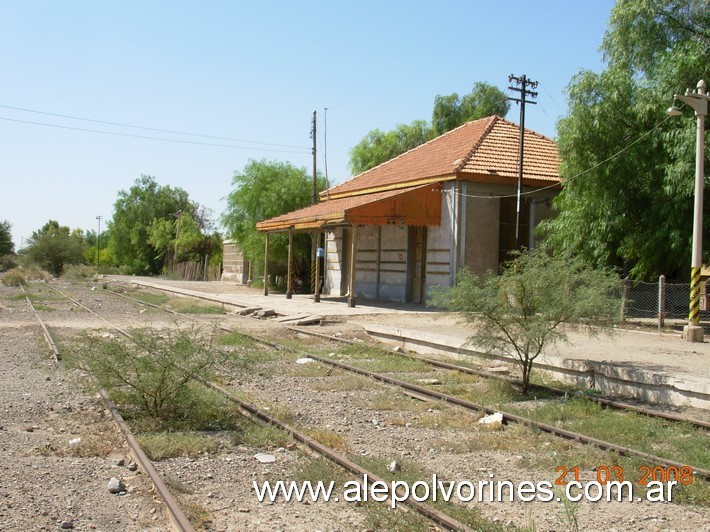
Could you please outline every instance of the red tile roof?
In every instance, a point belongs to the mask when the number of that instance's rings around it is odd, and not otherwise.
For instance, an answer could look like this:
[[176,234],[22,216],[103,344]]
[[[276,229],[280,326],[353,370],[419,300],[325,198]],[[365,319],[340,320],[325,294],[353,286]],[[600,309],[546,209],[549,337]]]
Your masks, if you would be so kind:
[[[370,205],[374,205],[378,202],[404,197],[408,194],[414,194],[415,202],[419,203],[416,216],[409,215],[408,218],[411,225],[411,219],[429,215],[424,225],[438,225],[440,213],[433,217],[427,211],[423,202],[433,202],[434,210],[441,207],[440,188],[431,186],[424,187],[413,187],[363,195],[350,196],[326,201],[256,223],[259,231],[268,231],[285,230],[289,228],[304,229],[314,229],[326,224],[349,223],[348,217],[357,212],[358,208]],[[384,218],[376,223],[388,223]],[[392,215],[396,216],[397,212],[392,211]]]
[[[492,116],[467,123],[434,139],[350,179],[322,193],[320,197],[339,197],[417,185],[441,178],[453,179],[460,178],[485,181],[489,178],[516,178],[518,173],[519,129],[517,125],[498,116]],[[559,182],[559,160],[555,142],[526,128],[524,150],[524,180],[540,181],[540,186]]]

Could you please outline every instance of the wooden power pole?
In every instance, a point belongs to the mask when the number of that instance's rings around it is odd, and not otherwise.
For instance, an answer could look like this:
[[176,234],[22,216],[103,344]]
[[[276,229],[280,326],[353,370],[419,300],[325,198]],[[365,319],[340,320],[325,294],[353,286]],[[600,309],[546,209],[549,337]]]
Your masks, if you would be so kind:
[[525,109],[526,103],[537,104],[533,101],[527,100],[526,96],[533,98],[537,98],[537,92],[529,91],[528,87],[534,89],[538,87],[538,82],[529,80],[525,74],[519,77],[510,74],[509,79],[509,83],[515,83],[516,86],[508,86],[509,89],[520,93],[520,98],[507,98],[520,104],[520,122],[519,145],[519,168],[517,186],[516,221],[515,230],[515,245],[518,250],[521,246],[520,221],[523,171],[524,147]]

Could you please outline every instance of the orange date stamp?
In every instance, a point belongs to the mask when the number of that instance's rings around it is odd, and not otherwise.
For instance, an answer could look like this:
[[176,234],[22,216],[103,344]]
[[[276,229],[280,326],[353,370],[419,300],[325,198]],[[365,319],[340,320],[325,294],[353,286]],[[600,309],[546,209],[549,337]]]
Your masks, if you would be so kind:
[[[649,482],[656,482],[667,483],[672,482],[683,485],[689,485],[693,483],[694,477],[693,475],[694,471],[691,466],[653,466],[641,465],[637,471],[641,476],[637,483],[639,486],[648,486]],[[624,482],[624,468],[618,465],[609,466],[603,465],[596,466],[596,481],[600,484],[607,484],[613,482]],[[558,476],[554,483],[557,485],[567,485],[570,480],[578,483],[580,480],[580,467],[576,466],[570,468],[560,465],[554,469]]]

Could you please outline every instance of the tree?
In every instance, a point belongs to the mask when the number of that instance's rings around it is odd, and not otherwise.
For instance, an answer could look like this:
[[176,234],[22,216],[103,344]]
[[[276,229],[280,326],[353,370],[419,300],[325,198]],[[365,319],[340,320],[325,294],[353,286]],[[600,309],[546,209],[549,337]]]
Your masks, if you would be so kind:
[[29,239],[24,252],[34,263],[56,275],[61,274],[65,264],[78,264],[82,262],[85,245],[83,238],[83,233],[79,230],[72,231],[68,226],[60,226],[58,222],[50,219],[41,229],[34,231]]
[[[706,2],[699,0],[619,0],[613,10],[603,44],[606,67],[600,74],[583,71],[574,77],[568,89],[568,116],[559,121],[559,147],[562,163],[563,190],[554,203],[560,215],[542,224],[541,231],[557,251],[567,250],[579,254],[594,264],[627,270],[635,278],[652,278],[662,273],[670,277],[687,275],[691,245],[695,140],[694,116],[689,111],[682,120],[668,120],[664,113],[673,94],[694,86],[703,77],[707,78],[710,59],[710,17]],[[710,220],[706,217],[705,233],[710,232]],[[706,145],[706,161],[710,151]]]
[[507,96],[498,88],[483,82],[475,82],[471,93],[461,96],[456,93],[446,96],[436,95],[432,116],[432,128],[435,136],[439,136],[467,122],[494,115],[505,116],[509,110],[510,106]]
[[155,220],[172,220],[178,212],[194,214],[199,210],[197,205],[190,200],[188,194],[185,190],[168,186],[159,186],[154,177],[142,175],[128,191],[119,191],[114,207],[113,219],[108,223],[110,237],[109,244],[113,256],[119,265],[123,266],[132,273],[142,275],[159,273],[164,265],[166,257],[150,243],[150,230]]
[[569,329],[582,328],[592,335],[609,327],[619,312],[619,279],[612,271],[600,269],[593,269],[580,259],[567,255],[552,256],[541,248],[531,253],[516,253],[513,259],[505,264],[500,275],[490,271],[484,277],[478,277],[465,268],[459,272],[456,286],[434,290],[430,297],[430,305],[460,313],[463,319],[472,325],[473,333],[468,342],[490,354],[508,356],[512,352],[522,371],[523,393],[527,394],[534,360],[543,352],[544,348],[558,342],[566,342]]
[[[227,230],[229,237],[233,239],[249,261],[255,266],[258,271],[263,271],[265,235],[256,231],[256,223],[281,214],[310,205],[312,190],[312,178],[304,168],[296,168],[289,163],[263,160],[250,160],[242,172],[235,173],[232,182],[234,188],[227,198],[227,208],[222,216],[222,223]],[[287,238],[282,234],[276,234],[270,240],[270,260],[287,264]],[[294,237],[295,256],[306,257],[310,255],[311,240],[304,233],[296,233]],[[318,175],[317,190],[323,190],[325,186],[325,179]]]
[[[172,257],[177,262],[202,259],[200,252],[202,243],[205,239],[195,218],[189,213],[180,215],[180,232],[177,236],[177,218],[165,219],[154,219],[148,231],[148,241],[158,253],[159,257],[167,258]],[[177,256],[174,255],[177,249]]]
[[456,93],[446,96],[437,95],[435,98],[431,125],[424,120],[416,120],[409,125],[399,123],[393,131],[383,132],[378,129],[369,132],[356,146],[351,149],[349,166],[352,173],[356,175],[393,158],[469,121],[493,115],[505,116],[509,109],[509,103],[505,94],[494,86],[481,82],[477,82],[470,93],[461,97]]
[[417,120],[408,125],[399,123],[392,132],[383,132],[378,129],[369,132],[350,152],[350,169],[355,175],[370,169],[434,138],[434,132],[424,120]]
[[0,257],[14,253],[14,244],[12,240],[11,229],[11,224],[6,220],[0,222]]

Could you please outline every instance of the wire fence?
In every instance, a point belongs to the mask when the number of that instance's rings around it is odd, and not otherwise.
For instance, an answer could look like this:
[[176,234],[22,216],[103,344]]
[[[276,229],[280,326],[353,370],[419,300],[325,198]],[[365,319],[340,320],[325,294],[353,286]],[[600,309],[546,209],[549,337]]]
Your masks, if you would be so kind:
[[[688,282],[668,282],[661,276],[658,282],[633,282],[628,280],[624,281],[622,292],[623,300],[623,319],[653,319],[658,321],[659,328],[664,326],[665,320],[687,320],[689,312],[690,287]],[[705,299],[706,291],[704,285],[701,294],[701,308],[700,317],[701,321],[710,321],[710,310],[705,310],[707,307]]]

